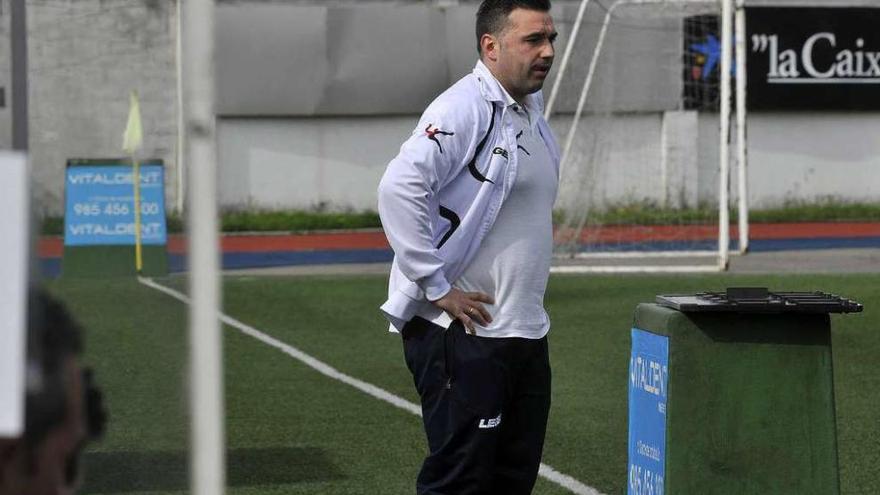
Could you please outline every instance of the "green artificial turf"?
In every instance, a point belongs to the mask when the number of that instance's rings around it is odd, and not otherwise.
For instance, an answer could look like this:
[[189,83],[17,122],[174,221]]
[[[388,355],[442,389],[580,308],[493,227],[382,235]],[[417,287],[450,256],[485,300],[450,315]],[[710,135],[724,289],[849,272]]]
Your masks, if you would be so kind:
[[[782,276],[707,275],[703,276],[553,276],[545,299],[552,322],[550,340],[553,369],[553,402],[543,462],[607,494],[625,493],[627,437],[627,381],[630,327],[635,304],[652,300],[656,294],[719,290],[732,285],[763,285],[775,290],[827,290],[859,300],[866,308],[863,314],[832,317],[841,489],[844,494],[872,493],[880,457],[880,427],[875,409],[880,401],[880,376],[874,370],[880,350],[880,285],[875,275]],[[224,342],[229,494],[404,494],[413,492],[415,476],[426,448],[419,418],[317,373],[283,353],[226,326]],[[187,314],[184,304],[129,279],[54,281],[49,287],[67,302],[88,330],[86,361],[96,368],[98,380],[106,391],[111,418],[106,439],[89,449],[86,493],[179,493],[186,490],[188,429],[186,394]],[[386,291],[386,278],[373,276],[343,277],[229,277],[224,280],[224,304],[226,313],[322,360],[341,371],[416,403],[411,378],[404,365],[398,336],[389,333],[377,309]],[[540,478],[535,494],[561,494],[567,491]],[[185,279],[173,276],[158,281],[182,289]]]

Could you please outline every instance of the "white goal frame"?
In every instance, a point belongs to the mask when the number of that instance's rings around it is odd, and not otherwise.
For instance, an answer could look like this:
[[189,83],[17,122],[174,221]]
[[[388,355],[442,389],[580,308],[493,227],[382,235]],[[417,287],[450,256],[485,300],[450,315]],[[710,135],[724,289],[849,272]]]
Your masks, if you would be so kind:
[[[719,230],[717,250],[708,251],[615,253],[588,253],[574,254],[573,258],[587,259],[594,258],[614,259],[688,257],[717,257],[716,265],[693,265],[659,266],[655,265],[587,266],[575,265],[555,266],[550,270],[555,273],[692,273],[725,271],[728,267],[730,254],[729,204],[730,146],[731,128],[731,77],[720,77],[719,142]],[[722,48],[720,69],[722,75],[730,74],[733,61],[732,45],[734,20],[736,25],[736,116],[734,124],[736,135],[736,155],[738,167],[738,215],[739,249],[737,254],[744,254],[748,249],[748,202],[747,187],[746,118],[745,15],[745,0],[717,0],[721,7],[721,44]],[[573,120],[565,139],[560,166],[560,177],[569,158],[577,128],[589,95],[598,62],[612,16],[616,9],[625,5],[667,5],[708,4],[713,2],[704,0],[617,0],[607,9],[602,25],[581,90]],[[589,0],[582,0],[555,80],[545,108],[545,118],[549,121],[566,70],[571,60],[571,56]]]

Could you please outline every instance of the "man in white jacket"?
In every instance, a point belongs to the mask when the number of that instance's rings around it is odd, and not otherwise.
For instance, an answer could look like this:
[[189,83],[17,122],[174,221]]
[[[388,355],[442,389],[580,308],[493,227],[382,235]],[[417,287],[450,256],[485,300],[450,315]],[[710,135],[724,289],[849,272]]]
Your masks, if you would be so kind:
[[558,187],[559,150],[543,115],[541,89],[553,62],[556,33],[550,13],[550,0],[484,0],[477,11],[476,30],[480,59],[474,69],[431,103],[396,158],[390,162],[379,188],[379,210],[385,232],[395,253],[389,284],[389,299],[380,307],[394,330],[402,333],[405,358],[420,396],[429,452],[416,481],[418,494],[529,494],[537,477],[550,403],[550,368],[546,336],[551,326],[543,305],[552,249],[552,210]]

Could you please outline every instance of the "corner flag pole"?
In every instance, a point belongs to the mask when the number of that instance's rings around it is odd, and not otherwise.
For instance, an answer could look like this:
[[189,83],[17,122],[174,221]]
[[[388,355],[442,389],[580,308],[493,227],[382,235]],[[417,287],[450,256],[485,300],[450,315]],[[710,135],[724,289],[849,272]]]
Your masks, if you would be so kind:
[[140,167],[136,157],[136,151],[142,146],[143,136],[138,96],[134,90],[130,92],[130,105],[128,118],[123,138],[123,150],[130,155],[132,164],[132,178],[134,194],[134,218],[135,240],[135,266],[139,275],[143,269],[142,252],[141,212],[140,189]]
[[134,192],[135,238],[135,262],[137,274],[140,274],[142,270],[142,243],[141,220],[140,181],[139,164],[134,155],[132,155]]

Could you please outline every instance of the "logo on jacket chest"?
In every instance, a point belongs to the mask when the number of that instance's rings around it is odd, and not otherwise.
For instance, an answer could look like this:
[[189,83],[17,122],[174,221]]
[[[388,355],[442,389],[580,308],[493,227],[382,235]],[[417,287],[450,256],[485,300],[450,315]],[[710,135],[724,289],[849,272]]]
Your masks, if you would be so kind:
[[437,137],[438,135],[445,136],[453,136],[455,132],[444,131],[436,127],[429,123],[425,130],[426,137],[432,141],[436,143],[438,147],[441,154],[444,153],[440,142]]

